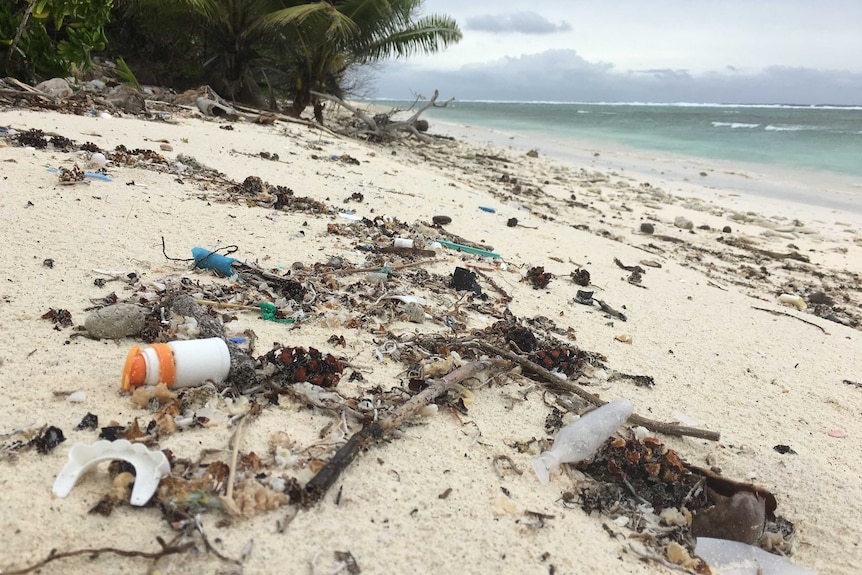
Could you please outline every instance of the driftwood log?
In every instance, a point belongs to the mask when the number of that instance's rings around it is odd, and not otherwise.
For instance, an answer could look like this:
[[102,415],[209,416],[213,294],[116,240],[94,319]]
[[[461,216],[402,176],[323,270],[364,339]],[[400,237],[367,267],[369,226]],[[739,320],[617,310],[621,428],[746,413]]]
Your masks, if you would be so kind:
[[354,131],[353,135],[362,135],[378,141],[387,141],[397,139],[404,133],[412,135],[422,142],[429,143],[435,142],[434,138],[421,132],[416,126],[422,113],[431,108],[444,108],[455,99],[453,98],[441,103],[437,102],[439,93],[436,89],[433,96],[408,118],[402,121],[391,121],[391,115],[395,113],[384,114],[386,120],[382,121],[379,116],[372,116],[363,110],[333,95],[312,91],[313,96],[332,101],[351,112],[356,118],[366,125]]

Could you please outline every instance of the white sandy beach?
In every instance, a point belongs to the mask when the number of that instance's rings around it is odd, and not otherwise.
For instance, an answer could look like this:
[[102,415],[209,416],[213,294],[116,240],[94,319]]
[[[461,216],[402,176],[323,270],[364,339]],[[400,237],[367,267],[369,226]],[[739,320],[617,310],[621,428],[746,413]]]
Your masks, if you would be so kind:
[[[861,330],[862,213],[736,195],[734,190],[717,189],[714,175],[675,183],[633,170],[528,157],[521,151],[445,140],[438,146],[365,144],[285,122],[266,126],[238,122],[227,132],[220,122],[177,112],[172,123],[12,109],[0,111],[0,125],[20,131],[36,128],[111,150],[116,146],[153,149],[172,162],[182,153],[238,182],[252,175],[356,215],[430,224],[433,215],[451,216],[448,232],[492,246],[507,266],[483,272],[512,297],[508,307],[517,318],[547,317],[577,338],[569,344],[604,355],[613,371],[653,376],[655,387],[636,387],[630,380],[585,377],[580,381],[606,401],[627,396],[641,415],[721,432],[721,441],[657,436],[690,464],[720,468],[723,475],[765,487],[777,497],[778,513],[796,526],[790,561],[823,575],[862,573],[862,481],[862,336]],[[62,187],[48,168],[84,166],[86,153],[25,149],[0,139],[0,235],[5,253],[0,292],[0,356],[1,446],[13,441],[13,430],[58,426],[67,440],[45,455],[30,450],[0,461],[0,530],[6,539],[0,554],[0,574],[24,568],[56,551],[108,547],[158,551],[157,535],[168,542],[176,536],[157,507],[118,506],[109,517],[87,513],[111,487],[105,464],[82,480],[65,499],[53,496],[51,487],[73,444],[95,442],[99,431],[73,429],[88,411],[99,416],[99,426],[149,421],[152,415],[120,392],[120,373],[127,350],[140,339],[90,340],[40,317],[51,308],[70,310],[74,326],[82,325],[93,298],[134,296],[122,280],[93,285],[107,271],[138,274],[144,286],[188,279],[206,286],[233,282],[163,257],[162,236],[169,256],[188,259],[192,247],[239,246],[233,257],[273,270],[342,258],[358,269],[367,264],[362,239],[328,233],[329,224],[350,224],[348,219],[219,201],[220,190],[180,173],[109,165],[110,182],[88,178],[88,183]],[[230,559],[244,557],[241,566],[221,561],[206,548],[153,561],[107,555],[51,561],[39,573],[330,573],[345,567],[334,553],[350,551],[363,573],[670,573],[669,568],[635,553],[644,547],[627,528],[561,498],[583,486],[577,472],[556,473],[548,485],[539,484],[530,463],[536,452],[521,453],[511,445],[544,437],[548,409],[534,383],[520,375],[505,375],[476,390],[467,415],[443,408],[359,455],[322,502],[278,530],[290,505],[229,523],[217,508],[200,515],[203,529],[216,550]],[[374,353],[389,337],[417,332],[447,332],[446,326],[429,319],[423,324],[376,316],[357,328],[340,321],[355,310],[321,306],[296,327],[264,321],[253,311],[236,311],[230,335],[253,329],[261,355],[275,342],[341,355],[363,373],[364,381],[342,380],[336,389],[347,398],[407,384],[404,364]],[[284,396],[245,426],[240,453],[256,452],[270,472],[310,480],[309,458],[327,458],[346,436],[332,416]],[[193,460],[206,448],[226,459],[233,430],[220,424],[161,437],[158,447]],[[781,292],[808,297],[819,290],[833,299],[846,325],[777,303]],[[572,301],[580,288],[568,275],[579,267],[589,270],[596,295],[629,317],[625,323]],[[428,299],[425,312],[437,316],[456,308],[461,295],[403,281],[392,285]],[[448,277],[457,266],[489,259],[447,251],[423,270]],[[273,436],[289,435],[298,463],[275,469]],[[534,289],[521,278],[534,265],[555,275],[546,289]],[[466,330],[483,330],[497,319],[465,305]],[[647,259],[662,265],[647,268],[638,287],[613,260],[632,265]],[[340,290],[357,281],[361,292],[374,281],[359,274],[338,279]],[[494,468],[497,456],[509,457],[520,473]],[[60,392],[85,391],[86,401],[71,404]],[[769,256],[765,253],[805,255],[810,262]],[[673,225],[679,215],[694,223],[691,231]],[[528,511],[551,516],[540,527]],[[332,335],[344,335],[345,348],[328,342]],[[640,233],[641,223],[653,223],[654,235]],[[359,165],[326,159],[350,155]],[[262,159],[259,152],[278,153],[279,161]],[[490,296],[499,295],[480,277],[478,281]],[[357,190],[365,200],[344,203]],[[776,445],[788,445],[795,453],[778,453]],[[511,217],[527,228],[506,226]],[[348,418],[351,434],[361,426]]]

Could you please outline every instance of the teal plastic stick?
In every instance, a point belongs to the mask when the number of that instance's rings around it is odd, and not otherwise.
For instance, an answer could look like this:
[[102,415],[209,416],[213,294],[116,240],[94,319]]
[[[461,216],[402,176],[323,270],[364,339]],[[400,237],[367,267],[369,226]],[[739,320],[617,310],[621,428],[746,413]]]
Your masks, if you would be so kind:
[[488,251],[443,240],[438,239],[437,242],[446,247],[467,253],[494,258],[501,258],[500,254]]

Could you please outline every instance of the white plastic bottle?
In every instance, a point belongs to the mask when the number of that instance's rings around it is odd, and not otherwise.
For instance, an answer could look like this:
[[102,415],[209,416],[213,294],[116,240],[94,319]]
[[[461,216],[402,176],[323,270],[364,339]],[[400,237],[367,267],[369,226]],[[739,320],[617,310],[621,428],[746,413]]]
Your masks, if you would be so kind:
[[142,349],[134,345],[127,356],[122,376],[122,389],[127,392],[138,386],[164,383],[171,387],[187,387],[200,385],[207,381],[220,383],[227,378],[230,368],[230,354],[226,342],[219,338],[186,340],[155,344]]
[[586,414],[563,428],[557,433],[551,450],[544,452],[533,460],[533,468],[541,483],[548,484],[551,474],[563,463],[574,463],[585,459],[594,454],[607,438],[617,430],[628,418],[632,413],[633,407],[629,399],[621,398],[606,404]]

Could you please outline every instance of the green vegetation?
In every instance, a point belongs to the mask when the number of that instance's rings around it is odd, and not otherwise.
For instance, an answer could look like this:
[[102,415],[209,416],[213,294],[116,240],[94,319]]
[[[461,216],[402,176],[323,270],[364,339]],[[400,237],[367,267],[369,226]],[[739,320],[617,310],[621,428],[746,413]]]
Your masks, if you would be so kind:
[[461,34],[455,21],[444,15],[421,15],[422,0],[124,0],[115,3],[111,0],[3,0],[0,4],[0,48],[6,47],[4,73],[30,81],[80,73],[91,64],[91,52],[107,50],[106,56],[118,59],[117,76],[134,85],[140,82],[167,85],[180,89],[207,83],[227,98],[263,107],[268,96],[272,106],[276,96],[292,99],[291,113],[298,115],[313,104],[316,119],[321,122],[323,105],[312,92],[326,92],[342,97],[350,93],[350,75],[361,67],[387,59],[436,52],[460,40]]
[[111,14],[112,0],[4,0],[0,5],[0,46],[4,49],[0,58],[3,73],[30,81],[38,81],[57,76],[67,76],[91,66],[91,52],[105,50],[107,43],[104,28]]
[[294,82],[291,92],[293,99],[293,111],[297,116],[311,103],[315,103],[315,116],[320,122],[322,108],[311,91],[329,92],[341,98],[344,94],[342,88],[346,73],[353,66],[375,62],[391,57],[405,57],[418,52],[433,53],[461,39],[461,34],[454,20],[446,16],[433,15],[417,18],[422,0],[349,0],[340,2],[321,2],[304,3],[269,14],[266,22],[287,36],[287,68]]

